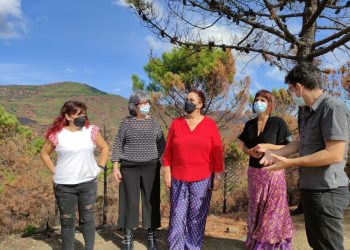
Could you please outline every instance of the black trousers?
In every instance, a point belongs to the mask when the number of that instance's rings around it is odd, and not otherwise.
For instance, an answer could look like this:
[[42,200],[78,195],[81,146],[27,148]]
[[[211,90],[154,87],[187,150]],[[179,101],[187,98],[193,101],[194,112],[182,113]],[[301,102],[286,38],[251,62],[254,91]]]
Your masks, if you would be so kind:
[[75,234],[75,225],[76,209],[78,205],[79,217],[79,223],[82,227],[82,231],[85,243],[85,250],[92,250],[94,247],[95,233],[94,208],[97,192],[97,179],[74,185],[54,184],[54,191],[60,213],[61,228],[62,246],[62,250],[73,250]]
[[316,250],[344,250],[343,237],[343,228],[342,223],[343,215],[343,211],[349,204],[349,187],[340,187],[335,189],[321,190],[301,190],[301,198],[303,206],[305,223],[308,242],[311,247]]
[[154,161],[142,163],[137,163],[122,161],[120,172],[121,170],[122,179],[119,188],[119,209],[118,228],[128,228],[130,229],[139,227],[139,217],[140,195],[142,199],[142,224],[144,228],[156,228],[160,227],[160,165],[158,160]]

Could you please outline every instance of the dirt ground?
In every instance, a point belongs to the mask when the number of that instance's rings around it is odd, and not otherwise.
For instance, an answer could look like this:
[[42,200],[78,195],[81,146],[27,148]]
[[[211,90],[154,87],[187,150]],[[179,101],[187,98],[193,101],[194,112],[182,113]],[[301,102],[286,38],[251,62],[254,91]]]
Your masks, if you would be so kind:
[[[243,250],[246,231],[245,213],[236,213],[234,214],[217,216],[213,215],[209,216],[207,222],[203,250],[225,250],[229,249],[236,250]],[[46,250],[51,249],[60,250],[60,228],[55,228],[55,230],[49,234],[45,233],[39,233],[26,237],[19,235],[9,235],[0,238],[0,250],[25,250],[29,249],[38,250]],[[95,250],[113,250],[122,248],[122,232],[112,227],[107,227],[103,228],[98,228],[96,235]],[[293,239],[293,249],[298,250],[306,250],[311,249],[308,245],[306,237],[303,219],[303,215],[293,216],[293,220],[296,231],[296,235]],[[140,229],[135,231],[135,250],[142,250],[146,249],[147,244],[144,231]],[[345,243],[345,249],[350,250],[350,208],[345,213],[344,223]],[[159,249],[167,249],[166,240],[167,232],[166,227],[159,230],[158,235],[158,240]],[[78,232],[76,234],[75,250],[84,250],[82,233]],[[168,220],[164,218],[161,225],[168,226]]]

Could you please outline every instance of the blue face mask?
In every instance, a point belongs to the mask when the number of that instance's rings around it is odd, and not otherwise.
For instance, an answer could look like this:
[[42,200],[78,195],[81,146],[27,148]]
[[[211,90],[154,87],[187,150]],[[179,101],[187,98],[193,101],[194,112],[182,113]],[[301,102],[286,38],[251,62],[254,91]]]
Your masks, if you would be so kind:
[[144,115],[147,115],[149,113],[150,109],[150,105],[148,104],[145,105],[141,107],[140,108],[140,113]]
[[255,102],[253,107],[255,112],[259,114],[261,114],[265,112],[267,108],[267,104],[266,102],[262,102],[258,101],[256,102]]
[[292,96],[292,98],[295,104],[298,106],[302,107],[306,105],[304,99],[301,97],[296,96],[295,92]]

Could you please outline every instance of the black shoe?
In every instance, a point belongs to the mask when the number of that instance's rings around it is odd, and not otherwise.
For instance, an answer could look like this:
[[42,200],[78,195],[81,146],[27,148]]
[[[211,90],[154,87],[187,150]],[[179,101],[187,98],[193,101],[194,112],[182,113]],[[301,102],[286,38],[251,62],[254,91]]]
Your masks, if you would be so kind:
[[132,229],[125,229],[124,232],[124,239],[123,243],[124,245],[123,250],[133,250],[133,236]]
[[156,237],[155,230],[153,229],[148,229],[147,236],[148,243],[147,246],[147,250],[158,250],[157,244],[156,241]]

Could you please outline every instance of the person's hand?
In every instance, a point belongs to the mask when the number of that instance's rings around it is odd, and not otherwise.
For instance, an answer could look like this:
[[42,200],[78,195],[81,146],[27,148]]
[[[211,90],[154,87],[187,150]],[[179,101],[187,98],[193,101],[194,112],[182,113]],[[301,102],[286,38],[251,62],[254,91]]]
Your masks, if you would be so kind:
[[272,154],[271,150],[266,150],[263,157],[259,162],[260,164],[264,166],[268,166],[272,165],[275,161],[275,158],[271,156]]
[[113,174],[113,175],[115,179],[117,182],[118,183],[120,183],[122,179],[122,176],[118,166],[115,167],[114,165]]
[[293,164],[291,164],[291,159],[273,154],[270,154],[270,156],[273,160],[273,164],[266,167],[263,167],[262,169],[270,171],[276,171],[284,169],[289,167]]
[[217,191],[219,189],[220,185],[220,177],[219,176],[215,176],[214,174],[213,183],[213,191]]
[[166,186],[166,187],[170,188],[171,186],[171,171],[170,167],[164,167],[164,174],[163,176],[164,182]]
[[256,158],[260,158],[263,154],[263,153],[257,151],[255,147],[252,148],[248,150],[248,154],[252,157]]
[[254,151],[261,154],[267,152],[265,151],[269,149],[267,145],[269,144],[259,143],[261,144],[257,144],[254,148],[253,146]]

